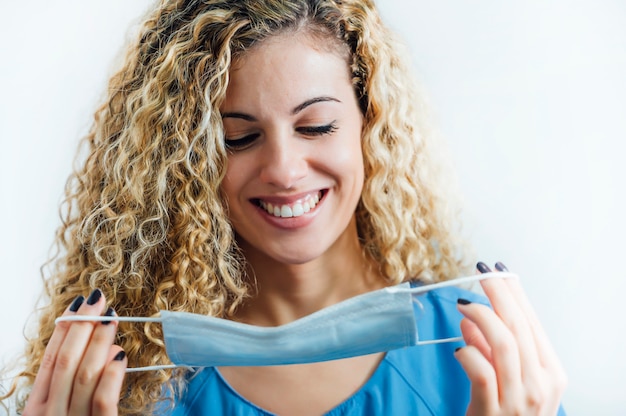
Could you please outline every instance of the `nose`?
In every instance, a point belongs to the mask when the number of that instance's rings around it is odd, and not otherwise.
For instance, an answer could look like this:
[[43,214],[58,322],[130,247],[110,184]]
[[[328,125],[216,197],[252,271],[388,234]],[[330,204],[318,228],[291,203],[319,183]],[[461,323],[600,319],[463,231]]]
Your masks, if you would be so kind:
[[306,154],[305,143],[300,143],[300,139],[288,133],[277,133],[267,137],[261,156],[261,161],[260,180],[264,183],[270,184],[282,189],[290,189],[295,187],[300,180],[306,176],[308,169],[308,164]]

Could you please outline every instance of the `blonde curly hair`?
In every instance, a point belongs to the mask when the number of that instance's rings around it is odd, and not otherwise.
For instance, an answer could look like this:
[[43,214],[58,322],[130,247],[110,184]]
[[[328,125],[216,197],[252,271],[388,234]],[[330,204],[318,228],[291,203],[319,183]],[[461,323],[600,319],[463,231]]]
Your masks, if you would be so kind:
[[[426,107],[415,86],[406,59],[408,55],[383,24],[372,0],[162,0],[145,20],[134,43],[129,47],[121,69],[111,78],[105,103],[97,110],[91,130],[82,142],[88,155],[67,181],[61,224],[55,239],[60,251],[51,261],[54,266],[44,285],[49,302],[40,311],[39,334],[28,341],[25,369],[20,373],[7,397],[21,391],[18,408],[23,406],[54,328],[54,322],[77,295],[85,295],[95,288],[100,288],[119,315],[154,316],[161,310],[184,311],[230,318],[248,292],[245,276],[245,260],[239,252],[220,189],[228,157],[223,141],[223,128],[219,108],[225,96],[231,62],[267,38],[290,31],[321,37],[349,60],[354,88],[365,119],[362,138],[366,180],[356,213],[358,230],[364,252],[376,261],[390,285],[411,279],[434,281],[456,276],[464,267],[447,200],[439,181],[441,172],[431,153],[432,135],[425,121]],[[185,372],[166,370],[128,374],[119,407],[122,414],[144,413],[163,396],[173,397],[184,384]],[[121,323],[117,341],[127,353],[130,367],[168,363],[159,325]]]

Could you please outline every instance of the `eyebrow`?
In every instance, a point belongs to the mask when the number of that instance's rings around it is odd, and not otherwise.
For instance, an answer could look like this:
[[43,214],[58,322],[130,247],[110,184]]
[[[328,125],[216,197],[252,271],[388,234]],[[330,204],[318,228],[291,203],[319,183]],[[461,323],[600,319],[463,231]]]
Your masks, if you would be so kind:
[[316,97],[305,101],[301,104],[295,107],[292,111],[292,115],[294,115],[300,112],[309,106],[316,103],[320,102],[324,102],[331,101],[341,103],[341,101],[333,97],[326,96],[322,96],[320,97]]
[[[315,97],[305,101],[292,109],[291,114],[295,115],[302,111],[306,108],[316,103],[323,102],[329,102],[329,101],[341,103],[341,101],[333,97],[325,96],[321,96],[319,97]],[[235,118],[242,119],[246,121],[252,122],[259,121],[251,115],[245,113],[235,112],[228,112],[222,114],[222,118]]]

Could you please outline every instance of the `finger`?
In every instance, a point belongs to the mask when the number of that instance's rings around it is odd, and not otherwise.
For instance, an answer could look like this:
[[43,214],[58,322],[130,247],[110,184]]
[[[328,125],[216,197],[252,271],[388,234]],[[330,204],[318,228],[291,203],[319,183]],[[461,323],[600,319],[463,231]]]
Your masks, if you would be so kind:
[[[495,311],[505,323],[518,342],[522,367],[522,373],[526,383],[535,385],[541,381],[541,361],[538,351],[538,340],[532,327],[541,326],[531,310],[530,316],[523,304],[527,299],[517,279],[490,279],[490,281],[482,281],[481,284]],[[484,263],[480,262],[476,266],[481,273],[489,269]],[[495,266],[498,271],[505,271],[509,270],[499,261]],[[512,290],[510,283],[516,283],[519,287],[519,291]]]
[[471,395],[470,404],[467,410],[467,415],[478,415],[497,414],[498,408],[498,385],[494,369],[481,352],[476,348],[472,346],[467,346],[456,350],[455,356],[465,371],[471,383]]
[[[53,372],[55,365],[58,352],[65,338],[69,328],[70,322],[59,322],[56,326],[46,348],[29,398],[29,402],[38,403],[43,403],[47,400]],[[81,295],[76,298],[65,311],[62,316],[67,316],[74,315],[84,301],[84,297]]]
[[[531,328],[537,328],[536,334],[542,338],[547,339],[545,332],[543,332],[541,323],[537,315],[520,283],[519,279],[504,279],[510,291],[516,298],[519,306],[524,312],[531,324]],[[501,262],[496,262],[495,267],[498,271],[505,272],[509,271],[507,267]]]
[[97,416],[112,416],[117,414],[118,403],[127,365],[127,361],[125,353],[119,346],[112,346],[109,353],[108,363],[104,369],[101,377],[93,397],[92,406],[92,415]]
[[501,319],[497,316],[493,310],[484,305],[472,303],[473,304],[459,304],[458,308],[464,316],[474,322],[484,337],[491,349],[492,362],[497,378],[499,396],[502,400],[506,399],[515,402],[520,394],[522,382],[520,357],[517,342],[513,335],[509,330]]
[[551,344],[548,337],[543,328],[537,315],[520,283],[518,279],[507,279],[507,285],[509,289],[516,297],[521,308],[531,324],[531,328],[539,353],[538,358],[542,366],[547,367],[550,363],[559,362],[558,357]]
[[[51,410],[50,414],[64,414],[68,411],[74,380],[78,366],[83,357],[86,348],[88,344],[95,326],[94,322],[72,322],[59,350],[55,364],[52,376],[48,401],[48,405]],[[105,304],[105,300],[100,289],[95,289],[77,311],[77,315],[83,315],[100,316],[103,311]]]
[[[110,360],[109,353],[115,338],[117,327],[117,322],[113,321],[105,321],[96,323],[89,343],[78,368],[74,382],[71,398],[70,409],[69,415],[84,415],[89,414],[93,395],[105,367]],[[104,316],[113,316],[114,312],[112,308],[108,308]]]
[[[534,398],[540,397],[549,398],[548,402],[544,404],[548,409],[552,408],[554,409],[558,408],[560,402],[560,398],[567,384],[567,377],[558,357],[549,340],[531,303],[522,287],[521,282],[517,279],[504,279],[511,293],[517,301],[519,306],[527,318],[536,346],[539,363],[543,368],[538,371],[537,378],[526,383],[530,390],[528,394],[529,399],[532,403]],[[509,271],[501,262],[497,262],[495,267],[500,271]],[[543,384],[543,393],[537,389]]]
[[479,328],[473,322],[468,319],[464,318],[461,322],[460,326],[462,335],[466,344],[474,347],[478,349],[485,358],[491,363],[492,361],[491,347],[490,347]]
[[[537,397],[545,397],[550,400],[544,404],[549,408],[558,408],[562,394],[567,384],[567,375],[557,354],[547,336],[543,328],[520,283],[517,279],[507,279],[507,283],[511,291],[519,300],[521,307],[531,323],[531,331],[535,341],[538,364],[540,368],[536,369],[536,372],[526,371],[525,379],[525,384],[531,389],[529,393],[529,398],[532,402]],[[537,386],[543,385],[544,393],[537,391]]]
[[507,281],[512,279],[489,279],[489,280],[480,281],[484,291],[491,303],[495,312],[503,321],[516,340],[519,347],[520,356],[523,370],[530,370],[540,367],[540,362],[537,350],[537,344],[535,336],[531,328],[532,325],[525,311],[520,305],[520,300],[518,294],[512,292]]

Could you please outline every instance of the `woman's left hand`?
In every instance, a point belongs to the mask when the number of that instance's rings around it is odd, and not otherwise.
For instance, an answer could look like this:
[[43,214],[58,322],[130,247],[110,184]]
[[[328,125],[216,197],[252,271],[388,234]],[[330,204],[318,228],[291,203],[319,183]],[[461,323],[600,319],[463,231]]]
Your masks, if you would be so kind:
[[[458,308],[465,317],[461,323],[461,330],[467,346],[459,349],[454,353],[471,381],[471,397],[467,415],[540,415],[553,416],[557,414],[563,392],[567,383],[564,370],[517,278],[483,280],[481,284],[493,308],[460,300]],[[479,272],[491,271],[484,263],[478,263]],[[495,267],[502,272],[507,270],[499,262]]]

